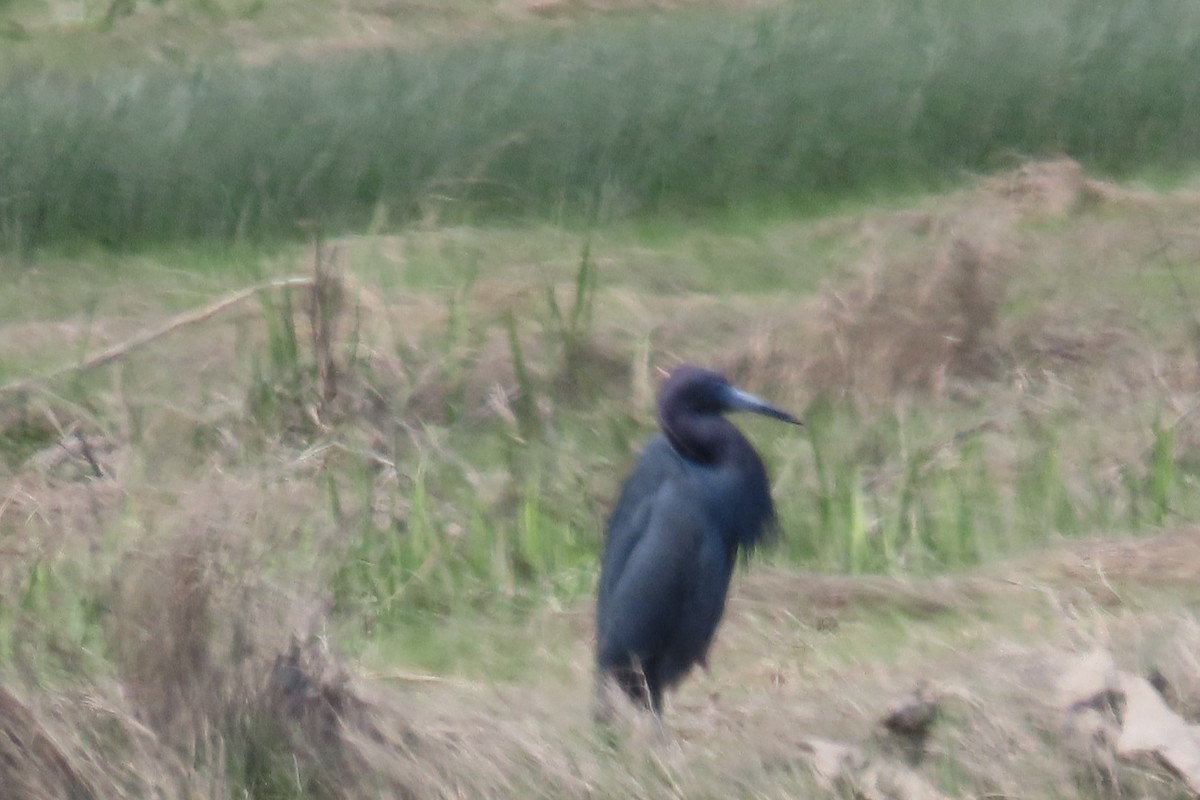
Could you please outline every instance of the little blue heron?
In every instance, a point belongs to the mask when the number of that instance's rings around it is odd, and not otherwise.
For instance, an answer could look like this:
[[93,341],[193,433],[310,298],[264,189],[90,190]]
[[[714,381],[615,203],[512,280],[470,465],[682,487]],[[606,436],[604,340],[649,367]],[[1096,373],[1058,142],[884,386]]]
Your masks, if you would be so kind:
[[606,528],[597,606],[598,716],[607,716],[604,684],[610,677],[635,702],[661,715],[663,691],[682,680],[694,664],[705,665],[708,650],[723,613],[730,578],[738,554],[751,550],[775,520],[766,470],[755,449],[722,412],[747,411],[799,425],[798,419],[735,387],[717,372],[690,365],[674,369],[658,393],[658,420],[662,433],[651,438],[621,491]]

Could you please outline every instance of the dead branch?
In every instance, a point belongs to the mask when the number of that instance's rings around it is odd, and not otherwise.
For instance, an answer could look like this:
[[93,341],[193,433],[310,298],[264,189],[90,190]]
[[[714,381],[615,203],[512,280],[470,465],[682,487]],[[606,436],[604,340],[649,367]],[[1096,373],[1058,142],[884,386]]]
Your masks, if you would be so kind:
[[316,415],[325,422],[338,390],[337,383],[339,375],[333,349],[335,330],[342,308],[344,289],[336,267],[337,251],[329,252],[318,232],[313,238],[314,258],[314,274],[308,312],[311,326],[313,351],[321,387],[320,406]]
[[176,316],[157,328],[142,331],[126,340],[87,357],[78,363],[64,366],[38,377],[22,378],[0,385],[0,395],[31,390],[67,374],[86,371],[115,361],[170,334],[182,329],[208,320],[264,292],[297,287],[312,287],[317,279],[313,277],[291,277],[271,281],[255,286],[240,290],[206,306]]

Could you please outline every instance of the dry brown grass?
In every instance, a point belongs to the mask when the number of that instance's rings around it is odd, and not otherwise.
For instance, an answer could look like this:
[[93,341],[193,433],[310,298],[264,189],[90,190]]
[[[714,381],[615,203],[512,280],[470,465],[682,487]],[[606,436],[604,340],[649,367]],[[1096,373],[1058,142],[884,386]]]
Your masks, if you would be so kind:
[[[814,299],[785,310],[769,310],[736,338],[754,345],[724,356],[732,372],[748,382],[865,403],[891,402],[898,396],[960,394],[981,383],[1007,380],[1015,373],[1080,372],[1120,355],[1127,368],[1144,358],[1149,341],[1130,346],[1135,319],[1084,319],[1069,309],[1046,305],[1036,315],[1006,320],[1000,312],[1010,300],[1012,284],[1026,284],[1033,269],[1054,269],[1054,265],[1037,263],[1041,228],[1059,226],[1079,215],[1120,210],[1133,216],[1147,203],[1147,196],[1087,178],[1073,161],[1030,164],[945,200],[928,210],[838,218],[825,223],[830,232],[860,240],[863,254],[849,279],[837,280]],[[1157,244],[1142,242],[1132,246],[1152,255]]]
[[528,13],[541,16],[556,17],[575,15],[587,12],[618,13],[643,10],[673,10],[699,7],[749,9],[758,9],[779,5],[778,0],[513,0],[505,5],[515,11]]
[[570,680],[497,685],[444,681],[396,685],[356,674],[311,633],[325,612],[300,587],[283,592],[261,577],[260,542],[243,541],[235,530],[197,527],[147,541],[114,574],[112,639],[116,673],[69,688],[24,683],[1,698],[0,717],[10,755],[0,755],[0,775],[19,797],[234,797],[247,772],[315,797],[495,797],[529,795],[563,797],[717,797],[746,791],[767,798],[815,792],[806,743],[816,738],[854,744],[873,764],[900,758],[880,721],[893,701],[920,685],[930,687],[941,709],[916,771],[951,795],[1098,797],[1186,796],[1169,775],[1153,765],[1104,760],[1068,734],[1057,682],[1075,656],[1097,646],[1110,649],[1124,668],[1165,681],[1173,708],[1192,720],[1200,713],[1200,627],[1186,611],[1160,611],[1156,592],[1189,582],[1200,555],[1192,528],[1130,543],[1084,542],[1039,558],[1036,569],[1021,559],[964,577],[921,581],[766,573],[741,580],[710,675],[694,678],[674,700],[664,735],[640,714],[624,715],[616,745],[597,740],[588,716],[588,643],[577,643]]

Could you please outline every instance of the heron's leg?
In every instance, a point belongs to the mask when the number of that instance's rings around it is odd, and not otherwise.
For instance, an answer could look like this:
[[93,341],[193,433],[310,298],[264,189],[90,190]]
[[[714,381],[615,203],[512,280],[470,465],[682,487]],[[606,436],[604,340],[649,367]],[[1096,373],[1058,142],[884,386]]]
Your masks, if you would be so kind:
[[612,699],[612,677],[608,671],[598,667],[595,674],[593,709],[593,719],[597,724],[606,725],[612,721],[614,709]]
[[663,702],[664,688],[656,673],[647,673],[647,683],[648,705],[653,714],[653,718],[656,725],[657,738],[660,744],[669,744],[671,740],[664,723],[663,714]]
[[656,674],[649,671],[646,675],[646,682],[648,706],[655,716],[661,720],[662,714],[662,705],[663,689],[661,682]]
[[654,673],[650,664],[640,662],[635,658],[631,665],[616,668],[611,671],[612,677],[620,688],[630,699],[635,704],[648,709],[652,708],[649,676]]

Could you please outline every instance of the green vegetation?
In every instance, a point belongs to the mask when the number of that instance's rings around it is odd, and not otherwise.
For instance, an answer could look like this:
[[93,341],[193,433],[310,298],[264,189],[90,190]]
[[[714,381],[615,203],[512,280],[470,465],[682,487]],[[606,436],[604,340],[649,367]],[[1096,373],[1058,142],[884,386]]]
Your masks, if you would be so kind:
[[[765,561],[832,572],[925,575],[955,572],[1061,539],[1104,531],[1152,531],[1198,515],[1197,464],[1186,445],[1187,419],[1167,409],[1170,396],[1144,387],[1097,421],[1110,380],[1145,383],[1146,349],[1176,360],[1190,352],[1191,310],[1157,291],[1164,283],[1194,290],[1194,278],[1177,270],[1178,244],[1145,238],[1136,219],[1117,222],[1101,207],[1065,225],[1038,218],[1008,231],[1030,254],[1028,264],[988,263],[978,298],[962,287],[973,269],[942,236],[903,226],[885,235],[892,257],[877,299],[854,299],[877,282],[805,256],[811,241],[852,260],[861,245],[829,231],[828,222],[738,224],[728,233],[598,227],[586,242],[562,230],[466,229],[354,240],[323,248],[320,261],[350,263],[369,293],[347,293],[315,323],[307,286],[263,294],[256,315],[237,328],[254,346],[215,345],[216,370],[189,378],[160,374],[155,350],[124,361],[122,377],[135,408],[98,400],[104,376],[75,381],[60,399],[89,410],[87,425],[114,432],[130,425],[141,462],[158,465],[161,480],[191,480],[197,464],[218,464],[250,477],[294,461],[308,490],[296,503],[305,520],[296,533],[314,554],[346,647],[388,636],[437,640],[441,621],[466,615],[525,614],[578,604],[592,589],[603,520],[622,474],[653,427],[649,392],[657,381],[650,366],[681,345],[694,359],[727,365],[739,381],[802,413],[808,427],[790,437],[741,419],[775,476],[781,531]],[[680,252],[692,251],[740,263],[778,257],[760,292],[727,293],[721,276],[688,275],[693,289],[654,293]],[[1083,253],[1077,266],[1057,259],[1095,223],[1140,256],[1096,273]],[[8,430],[12,464],[57,440],[31,407]],[[1094,337],[1089,324],[1114,295],[1131,297],[1121,352]],[[953,231],[994,200],[983,188],[922,211]],[[822,314],[794,312],[811,286],[824,283],[847,306],[831,333]],[[398,657],[416,668],[469,663],[426,643]],[[127,303],[119,272],[111,289],[93,286],[92,314],[100,319]],[[199,358],[211,347],[205,337],[181,345],[180,359]],[[1186,206],[1163,205],[1152,227],[1169,227]],[[826,360],[840,349],[868,372],[856,374]],[[212,287],[239,285],[238,274],[205,270]],[[333,361],[338,391],[327,398],[320,365]],[[311,329],[329,327],[333,351],[314,349]],[[925,381],[949,381],[951,398],[932,398]],[[431,311],[410,324],[402,321],[418,297]],[[1048,178],[1086,195],[1069,170]],[[970,351],[929,348],[951,339],[974,342]],[[1153,340],[1133,332],[1143,317],[1156,320]],[[388,266],[387,253],[404,247],[403,269]],[[1019,390],[998,377],[1034,373]],[[57,286],[57,270],[48,264],[37,271]],[[312,260],[295,248],[283,263]],[[627,304],[637,295],[647,298],[644,311]]]
[[[706,772],[697,753],[683,774],[626,765],[627,754],[599,755],[578,731],[587,692],[588,610],[602,523],[622,474],[651,428],[655,369],[686,353],[804,415],[808,427],[790,435],[741,419],[771,468],[782,523],[778,542],[743,573],[721,649],[721,703],[752,710],[760,661],[802,685],[868,664],[929,657],[986,657],[986,639],[960,640],[962,628],[1013,637],[1054,615],[1029,598],[977,606],[961,589],[910,598],[896,589],[845,619],[845,634],[822,634],[821,603],[793,588],[820,581],[797,568],[837,574],[953,575],[1072,538],[1108,532],[1153,534],[1196,516],[1198,470],[1187,403],[1194,326],[1188,196],[1130,200],[1119,189],[1092,184],[1067,165],[1049,166],[1025,179],[1041,193],[1028,195],[1017,177],[898,209],[805,220],[728,221],[724,226],[595,225],[587,238],[555,227],[445,228],[266,251],[183,258],[184,274],[169,270],[177,252],[85,255],[87,270],[47,253],[20,267],[22,295],[6,298],[23,339],[6,338],[0,359],[14,375],[65,362],[244,285],[315,268],[311,283],[266,290],[200,328],[186,327],[105,367],[4,397],[7,492],[0,515],[0,546],[15,555],[0,564],[0,670],[65,692],[80,685],[129,716],[96,752],[129,755],[122,738],[151,725],[171,753],[190,753],[199,731],[212,739],[183,774],[228,782],[217,796],[318,797],[346,765],[324,763],[272,703],[289,637],[329,642],[383,680],[410,681],[474,709],[470,692],[499,683],[577,710],[530,735],[535,754],[422,754],[473,788],[533,779],[555,758],[588,758],[613,794],[649,795],[670,780],[726,787],[731,764]],[[789,770],[745,778],[795,791],[810,780],[790,755]],[[943,787],[979,787],[979,767],[947,759]],[[130,767],[133,796],[164,763],[149,749]],[[294,668],[333,699],[346,689],[307,662]],[[404,754],[399,746],[354,773],[376,777]],[[737,289],[720,264],[758,264]],[[985,249],[996,229],[1020,260]],[[394,722],[419,713],[406,693],[403,712],[373,711]],[[949,729],[968,739],[975,719],[951,717]],[[104,478],[83,450],[60,458],[80,432]],[[403,785],[445,786],[439,776],[396,779]],[[91,278],[85,291],[63,279],[74,270]],[[96,684],[121,685],[123,701]],[[328,731],[306,732],[327,748]]]
[[[44,5],[0,2],[11,40],[55,55],[0,55],[0,768],[26,764],[31,796],[313,798],[364,796],[793,797],[818,793],[797,735],[866,741],[893,696],[928,678],[966,687],[944,717],[921,775],[952,795],[1129,798],[1163,793],[1160,775],[1121,763],[1098,777],[1065,748],[1042,693],[1062,652],[1100,644],[1168,677],[1182,709],[1197,709],[1195,549],[1186,526],[1200,517],[1196,414],[1200,280],[1193,196],[1098,182],[1094,174],[1148,174],[1178,186],[1200,148],[1200,12],[1187,2],[855,2],[609,14],[568,10],[550,21],[509,16],[488,35],[466,23],[503,16],[494,3],[374,4],[410,12],[419,35],[386,49],[318,37],[303,56],[252,53],[265,31],[312,38],[333,11],[232,0],[90,4],[79,27],[55,30]],[[620,481],[650,434],[659,371],[683,361],[706,363],[806,420],[803,430],[738,419],[769,465],[779,514],[778,539],[738,575],[712,671],[684,686],[669,719],[670,750],[632,720],[628,739],[599,746],[588,728],[591,608],[603,524]],[[1036,162],[935,195],[971,173],[1067,152],[1081,161]],[[208,14],[214,38],[183,47],[178,36]],[[163,34],[132,54],[112,51],[147,30]],[[84,370],[71,366],[111,346],[110,360]],[[54,50],[108,47],[93,60]]]
[[442,44],[387,52],[345,50],[321,59],[281,59],[265,66],[206,65],[137,67],[77,79],[24,73],[9,76],[0,97],[0,137],[7,145],[0,166],[0,220],[10,250],[82,237],[120,247],[183,236],[227,241],[292,235],[298,221],[315,219],[334,230],[380,222],[473,220],[496,215],[574,220],[755,205],[815,208],[842,195],[935,186],[1024,157],[1064,153],[1102,170],[1170,169],[1196,160],[1200,110],[1200,10],[1182,0],[1155,0],[1135,10],[1120,1],[994,4],[933,1],[899,4],[867,0],[855,3],[803,4],[752,15],[710,11]]

